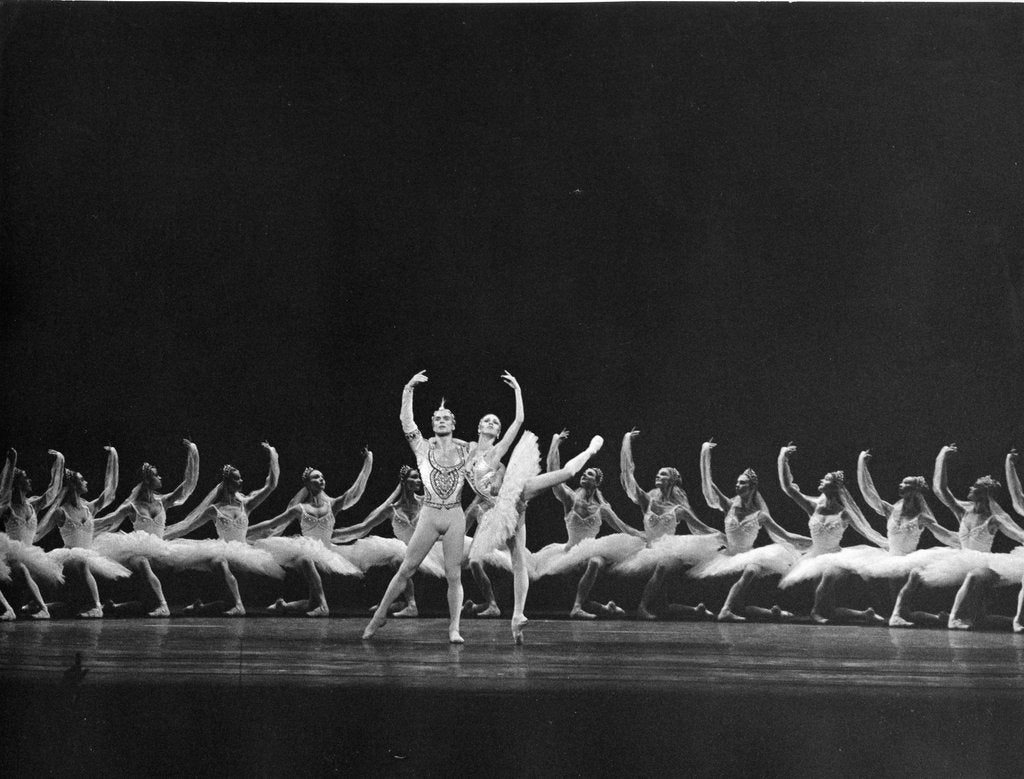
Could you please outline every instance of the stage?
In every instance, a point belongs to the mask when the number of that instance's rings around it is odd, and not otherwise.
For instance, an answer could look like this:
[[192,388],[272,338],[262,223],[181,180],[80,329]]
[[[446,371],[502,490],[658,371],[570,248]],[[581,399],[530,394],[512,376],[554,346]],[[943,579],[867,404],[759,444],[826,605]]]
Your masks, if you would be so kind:
[[[442,775],[477,769],[498,775],[809,775],[986,776],[1019,774],[1024,708],[1024,636],[1005,633],[800,625],[664,622],[531,620],[523,647],[511,644],[507,620],[464,620],[462,646],[448,645],[444,619],[391,620],[371,643],[360,641],[364,618],[190,618],[6,623],[0,626],[0,678],[6,693],[3,729],[20,773],[183,773],[213,775],[278,775],[285,772]],[[80,652],[84,678],[72,668]]]

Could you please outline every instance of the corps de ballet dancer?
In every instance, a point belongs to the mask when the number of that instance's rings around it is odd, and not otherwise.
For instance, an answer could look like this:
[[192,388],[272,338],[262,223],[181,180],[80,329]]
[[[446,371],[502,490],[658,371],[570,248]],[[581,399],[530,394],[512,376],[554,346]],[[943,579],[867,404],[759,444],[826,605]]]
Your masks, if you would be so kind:
[[[811,538],[785,531],[771,516],[759,489],[759,480],[756,472],[748,468],[736,478],[735,497],[729,498],[712,480],[711,452],[716,445],[711,439],[702,445],[700,463],[703,495],[709,507],[724,514],[725,549],[709,561],[691,570],[689,575],[695,578],[730,577],[740,574],[738,580],[733,584],[717,617],[720,622],[742,622],[748,618],[777,621],[791,619],[793,615],[776,605],[769,608],[748,605],[744,607],[746,591],[756,578],[786,574],[800,557],[795,550],[809,549]],[[753,548],[762,528],[774,543]]]
[[88,492],[88,484],[82,474],[66,469],[64,473],[62,487],[53,504],[40,522],[36,537],[43,538],[56,525],[65,545],[46,553],[63,566],[65,573],[70,569],[80,571],[92,601],[92,607],[78,614],[84,618],[102,618],[104,614],[95,577],[110,579],[128,578],[132,573],[129,569],[93,549],[95,514],[113,502],[118,484],[118,454],[112,446],[105,446],[108,456],[103,493],[92,502],[81,499]]
[[389,584],[377,608],[362,635],[363,639],[369,640],[386,621],[389,607],[404,592],[409,579],[419,567],[437,540],[441,538],[449,612],[449,642],[464,643],[460,630],[463,594],[461,575],[464,553],[465,519],[461,499],[470,447],[466,442],[454,438],[455,415],[442,404],[432,415],[433,437],[425,440],[415,423],[413,412],[413,396],[415,387],[429,379],[421,370],[403,388],[400,418],[404,434],[416,458],[417,468],[423,479],[424,495],[419,517],[409,543],[405,558]]
[[561,469],[540,474],[540,456],[536,435],[526,430],[513,452],[504,475],[496,474],[492,488],[496,493],[494,505],[482,516],[470,553],[470,559],[481,560],[503,545],[509,550],[513,576],[514,598],[511,631],[514,644],[523,643],[523,629],[528,621],[524,612],[530,581],[525,518],[526,506],[532,498],[555,485],[566,482],[578,473],[592,456],[600,450],[604,439],[594,435],[587,449],[574,457]]
[[[385,501],[357,524],[336,529],[333,535],[334,543],[340,545],[341,553],[364,573],[373,567],[386,566],[397,568],[405,558],[422,507],[423,483],[418,470],[405,464],[399,471],[400,482]],[[404,601],[398,599],[391,605],[389,613],[398,618],[415,617],[419,615],[413,580],[410,576],[403,593]],[[420,565],[419,571],[438,578],[445,578],[444,567],[428,555]],[[386,521],[390,521],[394,538],[369,535],[370,531]],[[375,604],[370,610],[375,612],[379,604]]]
[[34,543],[38,537],[38,511],[55,501],[62,488],[65,467],[64,455],[54,450],[49,450],[49,454],[54,457],[49,486],[42,495],[31,497],[32,483],[25,471],[17,468],[17,452],[13,448],[8,450],[0,480],[0,517],[3,521],[4,532],[0,534],[0,542],[4,547],[3,556],[12,574],[20,575],[33,600],[22,609],[36,619],[49,619],[50,613],[36,581],[38,579],[52,586],[62,584],[64,580],[62,566]]
[[888,541],[871,527],[845,487],[845,474],[841,471],[828,472],[819,482],[819,496],[813,497],[802,494],[791,473],[789,459],[797,448],[791,444],[781,448],[778,459],[778,476],[783,490],[807,515],[812,546],[781,580],[780,587],[785,588],[802,581],[817,580],[811,616],[812,621],[825,625],[835,620],[878,624],[884,624],[885,620],[871,608],[860,610],[836,606],[835,593],[838,586],[850,571],[845,559],[862,551],[862,547],[841,548],[841,540],[847,528],[851,527],[868,541],[884,550],[888,548]]
[[[149,617],[170,617],[170,612],[161,583],[153,569],[153,564],[173,566],[177,559],[172,545],[163,540],[166,524],[166,509],[184,504],[194,491],[198,480],[199,454],[197,446],[187,439],[182,439],[188,454],[183,482],[170,493],[160,494],[163,484],[158,469],[149,463],[143,463],[139,472],[140,480],[128,497],[117,509],[95,520],[94,548],[102,554],[128,567],[147,581],[157,600],[157,606],[148,612]],[[116,532],[125,520],[132,521],[132,533]],[[108,603],[108,609],[115,611],[127,605]]]
[[[320,572],[346,576],[362,576],[362,571],[331,543],[336,520],[340,513],[355,504],[363,495],[372,468],[373,454],[364,448],[362,468],[353,485],[340,496],[335,498],[326,494],[326,480],[321,471],[308,467],[302,473],[303,487],[280,515],[250,527],[246,537],[250,540],[256,539],[256,547],[268,550],[280,567],[301,570],[308,585],[308,598],[289,602],[280,597],[268,609],[272,611],[302,612],[311,617],[327,617],[330,613],[323,587]],[[299,522],[300,536],[280,536],[295,519]]]
[[[266,550],[255,548],[246,542],[250,513],[270,495],[278,484],[280,470],[277,451],[268,443],[261,444],[269,455],[270,469],[264,486],[245,496],[239,491],[243,482],[240,472],[231,465],[223,465],[220,481],[185,519],[166,528],[165,539],[176,541],[179,551],[195,562],[188,567],[202,567],[221,572],[234,605],[221,613],[229,617],[245,616],[245,609],[232,567],[275,578],[283,578],[284,571]],[[214,524],[219,539],[197,540],[180,538],[210,522]],[[218,608],[198,601],[185,610],[190,613],[205,613]]]
[[[600,468],[590,466],[580,472],[579,487],[574,491],[563,483],[554,484],[551,491],[563,506],[568,541],[549,544],[530,556],[533,578],[573,572],[585,567],[577,587],[576,596],[569,617],[588,621],[599,617],[620,618],[625,616],[625,611],[610,599],[605,605],[588,599],[598,577],[607,567],[630,557],[646,545],[644,533],[628,525],[619,518],[599,490],[605,476]],[[552,437],[547,457],[547,470],[552,473],[561,469],[559,445],[570,436],[567,429]],[[597,539],[603,523],[616,532]]]
[[[507,371],[502,374],[502,380],[514,390],[516,407],[514,420],[502,436],[501,420],[494,414],[487,414],[478,422],[478,441],[470,444],[466,472],[467,481],[475,494],[465,512],[467,534],[477,524],[481,516],[494,505],[492,484],[496,476],[500,479],[505,467],[501,462],[517,436],[525,419],[525,415],[522,391],[518,381]],[[475,581],[483,596],[483,603],[477,605],[468,600],[464,606],[464,614],[474,614],[481,617],[498,617],[501,613],[496,601],[490,579],[481,560],[468,560]],[[467,537],[466,542],[467,555],[472,540]]]
[[948,547],[959,548],[957,534],[939,525],[924,496],[928,481],[922,476],[909,476],[902,479],[898,488],[900,498],[894,505],[884,501],[876,489],[868,468],[871,455],[868,450],[863,450],[858,458],[858,483],[865,500],[872,509],[886,520],[887,553],[882,550],[854,563],[855,572],[866,579],[879,578],[886,579],[894,584],[902,582],[888,623],[890,627],[907,627],[917,624],[945,624],[948,617],[910,609],[910,602],[922,585],[920,569],[927,561],[942,553],[941,549],[917,549],[923,530],[928,530],[935,538]]
[[929,586],[959,586],[947,624],[950,629],[968,629],[985,616],[985,598],[992,587],[998,585],[1015,585],[1021,577],[994,570],[1012,562],[1009,555],[991,554],[995,533],[1000,532],[1018,543],[1024,542],[1024,532],[999,505],[994,496],[1002,485],[990,476],[980,477],[970,488],[967,501],[959,501],[948,487],[948,457],[958,451],[954,443],[942,448],[936,458],[932,489],[936,496],[954,515],[959,523],[957,532],[960,548],[947,550],[922,567],[920,573],[922,581]]
[[[712,560],[725,542],[724,534],[709,527],[699,520],[693,512],[686,493],[680,486],[681,476],[675,467],[662,467],[656,472],[654,489],[647,491],[641,489],[635,478],[635,466],[632,453],[632,440],[640,435],[635,428],[624,435],[620,453],[620,481],[629,498],[642,509],[647,545],[616,567],[621,574],[640,574],[649,576],[637,610],[637,618],[645,620],[657,619],[654,604],[662,590],[667,576],[678,569],[697,566]],[[675,535],[680,522],[685,523],[692,535]],[[713,617],[702,604],[696,607],[698,617]]]
[[[1005,461],[1005,469],[1008,487],[1014,509],[1019,514],[1024,515],[1024,493],[1019,476],[1016,469],[1018,454],[1015,449],[1007,454]],[[1024,632],[1024,546],[1018,546],[1010,554],[1011,569],[1008,575],[1014,575],[1018,570],[1021,575],[1021,590],[1019,594],[1017,610],[1012,623],[1013,632]]]

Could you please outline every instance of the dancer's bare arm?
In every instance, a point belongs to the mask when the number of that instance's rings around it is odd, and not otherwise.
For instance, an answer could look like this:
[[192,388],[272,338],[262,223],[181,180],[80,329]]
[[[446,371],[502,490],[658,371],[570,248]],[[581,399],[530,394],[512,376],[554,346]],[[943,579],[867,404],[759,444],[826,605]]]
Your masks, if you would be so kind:
[[650,503],[650,498],[638,485],[635,478],[635,465],[632,453],[632,439],[640,435],[640,431],[634,428],[623,436],[620,454],[620,482],[623,488],[632,501],[646,511]]
[[187,462],[183,482],[174,490],[161,498],[165,507],[173,507],[183,504],[193,493],[197,484],[199,469],[199,454],[197,446],[188,439],[182,439],[187,451]]
[[399,498],[402,487],[401,482],[385,500],[360,522],[350,526],[335,529],[332,535],[332,541],[339,543],[346,543],[363,537],[390,517],[393,510],[393,505]]
[[261,445],[268,453],[270,460],[270,467],[266,482],[263,487],[255,491],[244,498],[244,504],[247,512],[251,512],[264,501],[275,489],[279,481],[280,471],[278,454],[275,448],[267,442],[263,442]]
[[360,500],[365,491],[368,480],[372,470],[373,460],[373,454],[368,448],[364,448],[362,453],[364,458],[362,467],[356,479],[349,489],[339,497],[332,500],[332,511],[336,517],[340,512],[349,508]]
[[260,523],[249,526],[246,535],[247,542],[283,534],[290,524],[301,517],[302,511],[301,507],[297,505],[289,507],[283,512],[277,516]]
[[865,450],[860,453],[858,460],[858,484],[865,500],[874,511],[887,520],[895,507],[882,499],[876,489],[868,469],[868,464],[871,458],[870,450]]
[[[556,471],[561,468],[560,454],[559,447],[561,442],[569,437],[569,432],[566,428],[559,433],[554,435],[548,451],[546,465],[548,472]],[[563,483],[559,483],[552,486],[552,492],[562,505],[565,511],[569,511],[573,504],[573,492]]]
[[778,477],[783,491],[809,515],[813,514],[817,504],[814,499],[801,493],[797,484],[793,480],[789,463],[790,456],[798,448],[790,444],[781,448],[777,461]]
[[94,515],[114,501],[118,484],[119,475],[118,462],[118,455],[115,448],[111,446],[103,447],[108,453],[108,457],[104,480],[104,490],[96,500],[86,503],[90,510]]
[[958,451],[955,444],[951,444],[942,448],[937,456],[933,478],[933,492],[944,505],[952,511],[958,521],[962,519],[970,505],[957,500],[948,487],[947,459],[949,455]]
[[415,387],[420,384],[429,381],[424,371],[420,371],[409,380],[403,389],[400,417],[403,432],[417,458],[421,453],[422,448],[426,445],[422,435],[415,423],[413,411],[413,395]]
[[514,389],[516,408],[515,417],[501,438],[495,445],[493,449],[493,457],[496,462],[505,456],[519,432],[525,419],[524,405],[521,388],[518,382],[507,370],[502,376],[502,380]]
[[712,478],[711,461],[711,450],[717,445],[710,439],[702,445],[700,460],[702,491],[708,506],[724,513],[728,513],[730,506],[730,501],[727,495],[715,485]]

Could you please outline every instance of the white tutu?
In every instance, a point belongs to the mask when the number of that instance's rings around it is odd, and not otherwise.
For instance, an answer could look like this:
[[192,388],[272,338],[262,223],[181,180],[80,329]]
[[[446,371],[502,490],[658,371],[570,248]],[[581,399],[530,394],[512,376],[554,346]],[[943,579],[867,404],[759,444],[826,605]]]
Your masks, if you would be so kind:
[[98,552],[122,564],[128,563],[131,559],[143,557],[159,564],[171,565],[176,558],[173,545],[146,531],[134,531],[130,533],[120,532],[106,532],[97,534],[93,541],[93,548]]
[[1008,585],[1021,584],[1024,579],[1024,546],[1018,546],[1008,554],[993,554],[990,563],[990,568],[1000,576],[1000,583]]
[[[406,544],[399,539],[370,535],[349,544],[338,544],[334,546],[338,553],[354,564],[358,569],[364,573],[372,568],[384,566],[396,568],[404,561],[407,550]],[[444,567],[439,565],[428,555],[417,570],[422,573],[439,578],[445,578]]]
[[654,541],[651,546],[642,548],[635,554],[617,566],[616,572],[626,575],[649,575],[660,565],[667,565],[671,570],[705,564],[714,558],[723,545],[721,538],[718,534],[694,535],[670,535],[662,536]]
[[[497,549],[485,554],[480,562],[485,565],[509,571],[512,569],[510,552],[503,549]],[[444,561],[442,540],[439,539],[433,546],[424,561],[424,565],[429,564],[437,568],[444,574]],[[464,536],[463,550],[460,567],[467,565],[470,559],[470,553],[475,538],[468,536]]]
[[586,539],[571,547],[565,543],[547,545],[531,556],[532,563],[531,574],[534,578],[571,573],[586,565],[591,558],[602,558],[609,567],[609,572],[617,570],[617,566],[643,549],[646,545],[643,538],[624,533],[614,533],[602,537]]
[[920,549],[905,555],[886,554],[867,559],[859,566],[857,573],[865,578],[898,579],[906,578],[913,570],[921,568],[950,551],[946,546],[926,549]]
[[206,570],[222,560],[226,560],[230,567],[251,573],[277,578],[284,578],[284,569],[276,563],[272,555],[267,551],[239,541],[225,541],[218,539],[179,539],[169,543],[174,551],[174,567]]
[[304,560],[309,559],[321,572],[347,576],[362,576],[362,571],[352,562],[332,547],[326,546],[319,540],[302,536],[281,536],[264,539],[256,542],[254,545],[269,552],[277,564],[285,568],[298,568]]
[[62,565],[39,547],[10,538],[5,533],[0,533],[4,550],[1,556],[5,559],[8,565],[19,563],[23,564],[28,570],[33,579],[40,579],[50,584],[56,585],[64,582]]
[[774,543],[734,555],[721,553],[706,563],[690,571],[689,575],[696,578],[709,578],[742,574],[749,565],[758,566],[761,576],[784,575],[793,567],[799,558],[798,553],[780,544]]
[[119,563],[104,556],[92,549],[81,547],[61,547],[46,553],[50,558],[65,568],[71,561],[84,563],[93,575],[108,579],[117,579],[131,577],[131,571]]
[[921,580],[928,586],[947,587],[960,585],[971,571],[979,568],[993,570],[999,577],[998,586],[1008,586],[1020,584],[1024,569],[1024,559],[1017,554],[995,554],[971,550],[943,548],[925,551],[934,553],[920,569]]
[[0,581],[9,582],[11,571],[7,561],[8,551],[8,537],[4,534],[0,534]]
[[526,430],[511,455],[499,493],[494,505],[484,513],[479,522],[470,555],[473,561],[484,561],[490,553],[503,547],[505,541],[513,536],[517,529],[520,515],[520,497],[526,481],[540,473],[540,455],[536,435]]
[[829,553],[803,556],[782,579],[779,584],[779,588],[786,588],[800,582],[816,579],[829,570],[837,568],[849,573],[859,573],[863,569],[889,555],[888,550],[869,545],[857,545]]

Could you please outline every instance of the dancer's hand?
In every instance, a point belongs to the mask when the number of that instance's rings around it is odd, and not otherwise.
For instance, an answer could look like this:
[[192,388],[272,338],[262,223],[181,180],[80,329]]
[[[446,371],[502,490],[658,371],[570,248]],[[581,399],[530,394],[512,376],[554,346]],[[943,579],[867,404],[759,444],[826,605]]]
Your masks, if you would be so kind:
[[559,433],[554,435],[552,439],[556,439],[560,442],[563,442],[568,439],[570,435],[570,431],[568,429],[564,429]]
[[276,449],[266,441],[261,442],[261,446],[271,454],[276,455],[277,453]]
[[182,438],[182,442],[185,446],[190,448],[195,446],[195,445],[191,440],[187,438]]
[[869,449],[864,449],[860,454],[860,458],[866,461],[871,460],[872,456]]
[[634,438],[640,436],[640,431],[634,427],[628,432],[624,435],[624,438]]
[[958,453],[958,448],[955,443],[951,443],[951,444],[944,446],[939,454],[953,453]]
[[365,446],[360,450],[364,460],[368,459],[372,459],[373,455],[372,451],[367,448],[369,447]]
[[713,438],[711,438],[703,444],[703,448],[708,449],[712,449],[718,445],[713,441]]
[[419,384],[424,383],[428,381],[425,371],[420,371],[411,378],[407,383],[406,388],[413,388]]
[[7,450],[7,460],[12,462],[16,461],[17,457],[17,451],[12,447]]
[[508,371],[504,371],[501,377],[504,382],[509,386],[515,390],[521,389],[518,382]]
[[51,456],[57,457],[61,456],[61,453],[56,450],[50,449],[49,448],[48,453],[48,454],[53,455]]
[[1016,464],[1018,457],[1018,452],[1014,447],[1007,455],[1007,461],[1011,463]]
[[797,451],[797,447],[791,442],[785,446],[781,448],[781,454],[787,459],[795,452]]
[[109,453],[115,451],[114,447],[108,445],[103,447],[103,449]]

